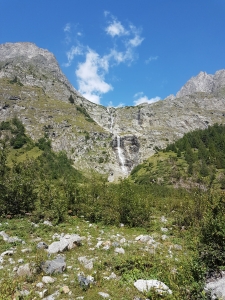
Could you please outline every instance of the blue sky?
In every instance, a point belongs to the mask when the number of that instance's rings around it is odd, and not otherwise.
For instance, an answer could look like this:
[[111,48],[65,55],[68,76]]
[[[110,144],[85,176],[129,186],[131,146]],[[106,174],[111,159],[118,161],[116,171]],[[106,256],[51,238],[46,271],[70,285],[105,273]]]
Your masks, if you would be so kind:
[[201,70],[213,75],[218,70],[225,68],[225,0],[78,0],[0,0],[0,43],[13,42],[33,42],[38,46],[53,52],[62,70],[73,86],[83,94],[88,100],[107,106],[135,105],[144,101],[151,102],[164,98],[171,94],[176,94],[181,87],[193,76],[197,75]]

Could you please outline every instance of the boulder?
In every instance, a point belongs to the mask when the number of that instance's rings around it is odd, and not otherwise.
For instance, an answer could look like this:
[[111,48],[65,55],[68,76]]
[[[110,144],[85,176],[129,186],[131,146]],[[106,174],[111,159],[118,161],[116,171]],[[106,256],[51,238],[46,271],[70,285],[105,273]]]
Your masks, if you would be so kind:
[[75,247],[75,246],[79,246],[81,244],[81,240],[82,240],[80,236],[76,234],[68,235],[68,234],[60,238],[60,240],[52,243],[52,244],[49,245],[47,252],[51,254],[62,252],[66,250],[69,250]]
[[47,274],[60,273],[61,273],[66,270],[66,265],[64,257],[60,256],[55,259],[50,261],[51,260],[49,260],[45,262],[41,265],[42,270]]
[[217,279],[214,281],[210,282],[206,284],[205,290],[209,291],[211,294],[211,299],[218,299],[225,300],[225,275],[224,277]]
[[165,293],[172,294],[172,292],[167,285],[164,284],[164,283],[157,280],[146,280],[140,279],[135,282],[134,285],[140,292],[147,292],[151,290],[153,288],[157,293],[161,294]]

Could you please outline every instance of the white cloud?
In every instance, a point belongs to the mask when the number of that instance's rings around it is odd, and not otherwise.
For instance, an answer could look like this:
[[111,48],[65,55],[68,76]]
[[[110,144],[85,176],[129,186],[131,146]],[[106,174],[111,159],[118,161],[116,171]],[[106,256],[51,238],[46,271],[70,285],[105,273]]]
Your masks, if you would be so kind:
[[86,58],[85,62],[79,64],[76,73],[78,83],[79,87],[79,92],[86,98],[91,101],[99,104],[100,102],[101,95],[108,92],[114,88],[111,85],[105,82],[105,75],[107,74],[109,66],[108,61],[105,57],[101,57],[94,51],[89,48],[86,54]]
[[64,28],[64,32],[70,32],[71,28],[71,24],[69,23],[67,23]]
[[145,38],[141,38],[139,35],[135,35],[135,37],[129,40],[129,44],[133,47],[136,47],[140,45],[144,39]]
[[157,96],[153,98],[148,99],[148,97],[143,94],[145,93],[141,92],[138,92],[140,93],[136,93],[134,96],[134,98],[138,98],[137,99],[133,101],[133,102],[135,106],[139,105],[143,103],[147,103],[150,104],[158,101],[162,99],[161,98]]
[[[79,37],[82,36],[82,31],[77,29],[79,24],[75,25],[67,23],[64,28],[67,43],[71,43],[72,39],[72,31],[76,28],[75,39],[76,44],[70,48],[70,50],[66,52],[67,60],[67,63],[63,65],[67,67],[71,66],[75,56],[80,55],[86,56],[83,62],[78,63],[75,73],[77,78],[78,89],[81,94],[89,100],[96,103],[100,103],[101,96],[106,93],[107,93],[113,89],[112,85],[106,82],[105,78],[110,68],[117,66],[123,63],[130,65],[137,57],[136,47],[140,46],[144,39],[141,35],[141,29],[129,24],[126,26],[107,11],[103,13],[109,21],[105,29],[105,33],[113,39],[113,45],[105,54],[101,55],[87,46],[83,46],[79,41]],[[118,107],[125,106],[122,102]]]
[[146,64],[150,63],[150,62],[158,59],[158,56],[151,56],[146,60],[145,61]]
[[72,46],[70,50],[67,52],[66,53],[68,61],[68,62],[64,64],[65,67],[69,67],[71,64],[73,60],[76,55],[82,55],[83,53],[83,49],[81,48],[84,48],[80,45],[76,46],[77,47],[73,46]]
[[105,29],[106,32],[113,37],[118,36],[128,35],[129,33],[119,21],[113,20],[111,24]]

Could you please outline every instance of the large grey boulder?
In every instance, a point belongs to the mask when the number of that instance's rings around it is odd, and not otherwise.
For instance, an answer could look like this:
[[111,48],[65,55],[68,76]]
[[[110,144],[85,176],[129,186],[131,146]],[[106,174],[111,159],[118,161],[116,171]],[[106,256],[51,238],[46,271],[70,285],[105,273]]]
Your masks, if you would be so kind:
[[151,290],[152,289],[154,289],[157,293],[162,294],[166,293],[171,294],[172,294],[172,292],[167,285],[164,284],[164,283],[157,280],[146,280],[140,279],[135,282],[134,285],[140,292],[147,292]]
[[66,268],[66,263],[64,257],[60,256],[55,259],[50,261],[51,260],[49,260],[45,262],[41,265],[42,270],[47,274],[51,274],[50,275],[54,273],[62,273]]
[[207,283],[205,287],[205,289],[211,293],[211,299],[218,299],[225,300],[225,277],[223,277],[211,282]]
[[71,235],[68,234],[60,238],[60,240],[52,243],[53,244],[50,244],[47,250],[48,253],[52,254],[62,252],[66,250],[69,250],[75,247],[75,246],[79,246],[81,244],[81,240],[82,240],[80,236],[76,234],[73,234]]

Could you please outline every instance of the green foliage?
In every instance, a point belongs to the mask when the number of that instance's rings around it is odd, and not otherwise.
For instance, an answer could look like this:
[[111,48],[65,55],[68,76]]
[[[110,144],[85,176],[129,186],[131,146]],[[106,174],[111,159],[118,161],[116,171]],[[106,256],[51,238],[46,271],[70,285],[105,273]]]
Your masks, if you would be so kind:
[[51,142],[47,137],[44,137],[40,138],[36,144],[36,145],[39,149],[47,152],[50,151],[51,147]]
[[217,270],[217,271],[221,268],[225,268],[225,194],[210,197],[209,205],[208,209],[201,232],[202,233],[200,241],[200,246],[199,250],[200,250],[201,259],[210,271]]
[[69,99],[68,99],[71,104],[74,104],[75,103],[74,99],[72,95],[70,95]]
[[23,85],[20,81],[16,75],[14,78],[15,79],[10,80],[9,82],[12,84],[16,84],[20,86],[24,86]]
[[8,121],[2,121],[0,124],[0,130],[12,130],[11,123]]
[[81,103],[80,106],[77,106],[77,111],[78,111],[82,114],[84,115],[85,119],[89,122],[95,122],[90,116],[86,110],[82,105]]

